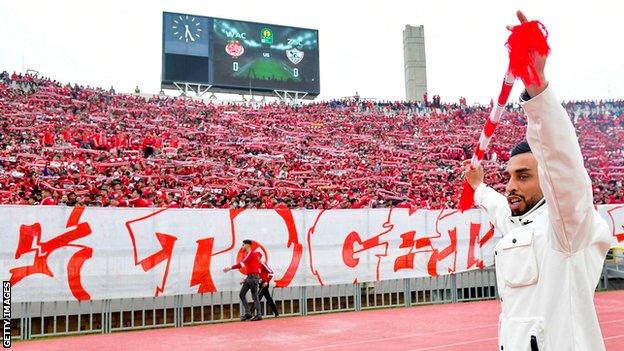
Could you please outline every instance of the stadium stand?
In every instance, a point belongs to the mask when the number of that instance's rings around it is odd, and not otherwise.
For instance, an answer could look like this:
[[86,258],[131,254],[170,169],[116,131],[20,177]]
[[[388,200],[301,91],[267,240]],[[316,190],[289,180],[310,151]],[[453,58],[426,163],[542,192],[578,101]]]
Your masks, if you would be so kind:
[[[279,103],[256,105],[236,103],[215,103],[185,98],[120,94],[113,90],[65,84],[43,77],[3,72],[0,77],[0,204],[136,207],[265,208],[355,208],[399,206],[436,209],[456,206],[461,182],[461,161],[468,158],[490,106],[458,104],[444,104],[438,96],[432,103],[380,102],[358,99],[339,100],[295,106]],[[624,172],[624,100],[596,101],[574,101],[563,103],[574,121],[594,188],[595,203],[624,203]],[[504,184],[503,164],[509,157],[508,150],[524,136],[525,120],[518,104],[509,104],[503,116],[503,125],[486,156],[487,182],[500,189]]]

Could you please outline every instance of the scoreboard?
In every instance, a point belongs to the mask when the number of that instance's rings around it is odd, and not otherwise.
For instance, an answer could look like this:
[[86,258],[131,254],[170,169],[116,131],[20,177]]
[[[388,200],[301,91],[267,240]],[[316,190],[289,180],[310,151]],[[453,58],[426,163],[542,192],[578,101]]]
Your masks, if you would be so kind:
[[165,12],[163,16],[163,33],[162,72],[161,87],[172,87],[174,82],[213,85],[211,91],[226,92],[252,91],[258,93],[280,90],[307,92],[311,98],[320,94],[318,34],[318,30],[243,21]]

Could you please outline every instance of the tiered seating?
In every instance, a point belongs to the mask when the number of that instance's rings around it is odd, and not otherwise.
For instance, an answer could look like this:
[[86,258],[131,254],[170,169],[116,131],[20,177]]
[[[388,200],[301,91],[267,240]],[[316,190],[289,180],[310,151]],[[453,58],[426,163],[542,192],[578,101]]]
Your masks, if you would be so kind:
[[[214,104],[183,98],[160,97],[146,98],[88,87],[64,85],[49,79],[3,73],[0,78],[0,204],[58,204],[94,206],[134,206],[273,208],[277,206],[316,208],[355,208],[397,205],[433,208],[454,207],[461,187],[460,164],[470,153],[490,106],[438,105],[345,100],[316,103],[297,107],[274,103],[255,107],[232,103]],[[573,117],[594,185],[596,203],[624,203],[622,184],[624,177],[624,101],[614,101],[577,101],[564,104]],[[509,157],[508,150],[525,136],[524,116],[518,106],[509,106],[487,157],[487,182],[500,188],[504,181],[500,171]]]

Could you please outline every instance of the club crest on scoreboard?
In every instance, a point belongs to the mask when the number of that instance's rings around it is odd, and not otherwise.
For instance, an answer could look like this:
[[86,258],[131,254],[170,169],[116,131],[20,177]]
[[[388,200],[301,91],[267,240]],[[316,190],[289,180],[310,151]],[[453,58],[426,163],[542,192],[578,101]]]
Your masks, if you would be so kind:
[[287,58],[294,64],[296,65],[302,61],[304,57],[304,52],[296,48],[292,48],[294,49],[287,50],[286,53]]
[[245,51],[244,47],[239,40],[232,40],[227,43],[225,50],[228,54],[234,58],[238,58],[238,57],[242,56]]

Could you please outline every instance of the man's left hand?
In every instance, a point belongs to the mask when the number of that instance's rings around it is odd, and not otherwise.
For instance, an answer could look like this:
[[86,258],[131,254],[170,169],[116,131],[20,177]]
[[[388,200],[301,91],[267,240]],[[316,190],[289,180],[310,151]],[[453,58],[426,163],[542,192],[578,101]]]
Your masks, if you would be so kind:
[[[539,86],[535,84],[527,84],[527,82],[523,82],[528,93],[531,98],[539,94],[546,89],[548,85],[548,81],[547,81],[544,73],[547,56],[540,55],[537,53],[535,53],[534,58],[534,67],[536,71],[539,78],[541,84]],[[521,25],[522,24],[529,21],[523,13],[519,9],[516,14]],[[505,27],[511,32],[515,26],[509,25]]]

